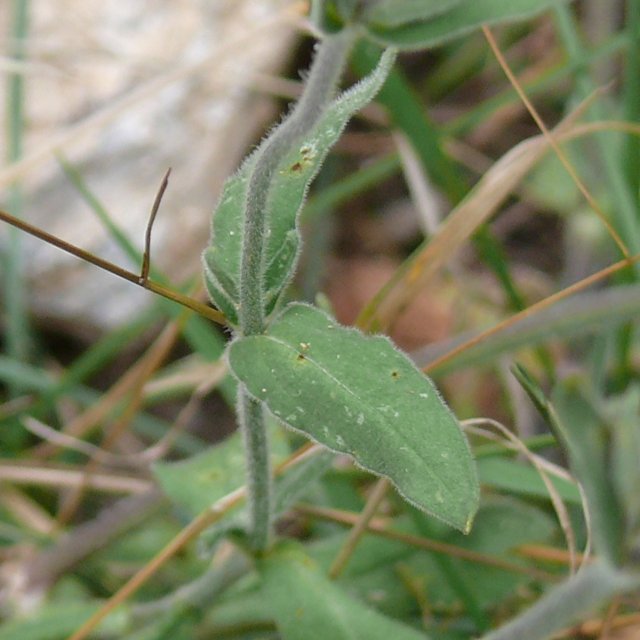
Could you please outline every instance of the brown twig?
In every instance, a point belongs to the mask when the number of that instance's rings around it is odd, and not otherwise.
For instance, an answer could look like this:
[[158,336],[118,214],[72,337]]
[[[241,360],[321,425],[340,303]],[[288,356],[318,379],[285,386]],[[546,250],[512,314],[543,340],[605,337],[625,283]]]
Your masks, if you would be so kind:
[[426,373],[430,373],[446,362],[493,335],[522,320],[544,309],[609,277],[614,274],[619,272],[640,261],[640,254],[621,260],[591,275],[556,293],[549,296],[519,312],[468,340],[464,342],[445,354],[431,362],[422,369]]
[[599,204],[591,194],[575,170],[562,148],[558,143],[555,137],[545,124],[534,105],[529,99],[499,48],[495,39],[489,27],[485,25],[482,29],[484,35],[499,64],[538,127],[546,138],[558,158],[587,202],[601,221],[625,258],[629,257],[630,253],[620,236],[609,221]]
[[[524,544],[519,546],[515,550],[516,553],[536,562],[553,563],[570,566],[572,560],[571,554],[567,550],[543,545],[531,544]],[[593,561],[593,556],[588,557],[581,553],[575,553],[575,560],[581,565]]]
[[141,276],[116,265],[42,230],[19,219],[4,211],[0,210],[0,220],[9,224],[68,253],[77,257],[119,277],[165,298],[178,303],[219,324],[226,324],[226,318],[221,312],[183,294],[151,280],[141,281]]
[[[4,480],[16,484],[62,487],[76,487],[85,482],[84,470],[73,467],[60,465],[46,465],[42,462],[35,465],[17,461],[1,460],[0,465],[0,481]],[[152,483],[148,480],[121,473],[98,472],[91,475],[87,482],[89,487],[94,490],[112,493],[138,493],[148,490]]]
[[[176,319],[169,322],[162,332],[141,358],[118,379],[98,401],[65,425],[63,430],[64,434],[77,438],[83,436],[97,424],[108,417],[120,401],[125,399],[130,394],[136,394],[141,385],[145,384],[149,376],[149,371],[153,371],[165,358],[174,343],[172,337],[176,326],[186,320],[186,316],[182,315]],[[37,457],[46,457],[54,455],[60,447],[51,442],[36,445],[33,452]]]
[[358,544],[365,533],[380,504],[384,498],[389,488],[389,481],[385,478],[380,478],[376,483],[368,498],[365,506],[351,530],[345,542],[333,562],[329,571],[329,578],[336,579],[344,569],[356,549]]
[[[558,579],[556,575],[536,568],[521,565],[507,561],[497,557],[477,552],[443,542],[388,529],[375,521],[370,521],[367,525],[367,531],[378,536],[402,542],[406,544],[432,552],[456,557],[473,562],[516,573],[524,574],[536,579],[548,581]],[[349,526],[354,526],[360,518],[360,514],[342,510],[325,508],[304,504],[299,504],[294,508],[301,513]]]
[[164,176],[154,201],[150,214],[145,233],[145,240],[143,257],[140,276],[140,283],[143,287],[147,282],[150,268],[151,244],[151,238],[152,228],[154,223],[164,194],[168,185],[168,180],[171,173],[171,167],[169,167]]

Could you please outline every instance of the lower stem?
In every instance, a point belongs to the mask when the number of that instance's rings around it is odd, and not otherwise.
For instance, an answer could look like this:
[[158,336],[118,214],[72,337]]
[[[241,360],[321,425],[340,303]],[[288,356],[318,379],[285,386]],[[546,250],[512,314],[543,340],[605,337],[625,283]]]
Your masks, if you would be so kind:
[[249,544],[254,552],[259,553],[267,551],[271,537],[271,476],[268,441],[262,405],[257,401],[250,397],[241,384],[238,388],[238,415],[239,425],[243,435],[247,457],[247,494],[249,517]]

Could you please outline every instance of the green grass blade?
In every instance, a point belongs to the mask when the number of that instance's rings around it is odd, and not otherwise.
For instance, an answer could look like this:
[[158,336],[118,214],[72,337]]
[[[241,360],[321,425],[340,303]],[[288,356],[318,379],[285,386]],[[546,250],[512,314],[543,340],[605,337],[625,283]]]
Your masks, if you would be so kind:
[[400,162],[397,154],[393,153],[377,159],[320,191],[309,198],[301,214],[301,218],[303,222],[314,220],[325,212],[331,210],[344,203],[399,172],[400,168]]
[[[612,216],[617,230],[632,254],[640,253],[640,218],[637,199],[637,194],[632,194],[629,184],[624,180],[628,170],[622,165],[623,156],[611,135],[604,132],[596,135],[596,140],[601,153],[606,184],[604,187],[611,196],[613,203]],[[570,58],[577,69],[576,75],[577,89],[580,99],[586,98],[596,90],[585,65],[587,53],[579,35],[570,7],[560,4],[556,9],[558,32]],[[596,101],[589,110],[590,117],[597,120],[606,119],[608,115],[602,101]],[[634,272],[636,279],[640,269],[636,266]]]
[[394,46],[406,50],[417,50],[435,47],[455,38],[459,38],[482,26],[508,21],[514,21],[532,17],[550,7],[557,6],[562,0],[502,0],[466,0],[453,4],[448,10],[422,20],[418,19],[397,25],[387,23],[386,25],[368,24],[368,34],[388,46]]
[[[9,228],[7,235],[7,243],[3,258],[3,275],[4,307],[6,315],[5,341],[7,353],[10,357],[25,361],[29,355],[31,340],[28,317],[28,308],[25,289],[26,285],[24,273],[26,258],[23,254],[22,233],[14,228]],[[23,155],[24,115],[24,77],[21,70],[7,73],[6,114],[6,159],[9,164],[17,163]],[[10,5],[10,13],[12,21],[9,50],[9,57],[17,63],[26,60],[26,42],[28,31],[28,18],[29,4],[28,0],[13,0]],[[23,196],[21,187],[17,182],[9,187],[8,207],[16,216],[20,217],[23,207]],[[20,388],[11,386],[9,390],[10,396],[20,393]]]
[[[626,7],[625,30],[629,38],[629,46],[627,54],[624,59],[625,68],[623,98],[624,102],[624,119],[630,122],[640,122],[640,4],[634,0],[627,0]],[[640,139],[636,136],[629,136],[625,139],[622,165],[626,171],[626,180],[632,194],[638,195],[640,191]]]
[[[553,340],[568,339],[612,329],[629,321],[635,320],[640,312],[640,285],[627,285],[579,295],[532,315],[527,316],[480,342],[473,345],[434,368],[433,372],[442,375],[466,367],[494,361],[497,356],[525,347],[540,345]],[[466,341],[473,339],[474,334],[469,334],[457,339],[429,346],[413,355],[420,366],[428,366],[428,363]]]

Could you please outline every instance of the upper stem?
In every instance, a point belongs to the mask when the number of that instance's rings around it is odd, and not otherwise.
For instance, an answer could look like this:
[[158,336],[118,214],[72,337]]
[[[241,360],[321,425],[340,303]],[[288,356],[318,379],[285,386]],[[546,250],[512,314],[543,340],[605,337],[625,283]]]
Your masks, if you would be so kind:
[[317,121],[333,97],[354,36],[350,30],[344,30],[337,34],[326,37],[319,45],[301,97],[289,115],[273,132],[257,152],[255,166],[249,180],[245,210],[240,286],[240,309],[239,313],[240,329],[244,335],[255,335],[263,332],[265,328],[263,275],[264,271],[264,253],[269,191],[275,174],[281,161],[298,141]]

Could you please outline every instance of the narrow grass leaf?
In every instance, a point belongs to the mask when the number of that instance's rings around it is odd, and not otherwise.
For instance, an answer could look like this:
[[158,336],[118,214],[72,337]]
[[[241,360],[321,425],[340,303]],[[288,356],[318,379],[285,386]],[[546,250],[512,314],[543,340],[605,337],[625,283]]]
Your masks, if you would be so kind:
[[554,417],[553,426],[556,434],[566,448],[572,469],[583,488],[586,496],[591,518],[595,550],[614,564],[619,563],[622,552],[623,528],[623,516],[620,504],[613,485],[611,462],[610,437],[602,420],[588,398],[589,391],[581,386],[577,380],[568,379],[558,386],[553,392],[551,409]]
[[629,537],[640,529],[640,493],[638,489],[640,485],[640,431],[638,427],[637,418],[640,413],[640,389],[639,385],[632,385],[621,397],[610,400],[607,404],[607,416],[611,425],[613,437],[611,466],[614,486],[619,500],[625,511],[626,533]]
[[[386,327],[444,265],[448,263],[459,249],[498,208],[532,168],[550,148],[548,140],[542,134],[522,141],[507,152],[488,170],[468,194],[445,219],[436,235],[420,245],[362,311],[357,325],[375,332]],[[553,131],[560,140],[571,137],[575,130],[570,128],[576,115],[580,113],[580,107],[561,122]]]
[[262,582],[262,592],[270,607],[283,640],[389,640],[426,640],[426,635],[384,615],[353,598],[337,585],[329,580],[316,564],[299,546],[289,542],[275,549],[259,566]]
[[468,445],[456,419],[442,400],[432,383],[387,338],[366,336],[356,330],[342,327],[322,311],[303,304],[291,304],[273,323],[267,335],[253,336],[237,339],[229,349],[229,361],[232,371],[254,397],[262,401],[279,420],[335,451],[351,455],[360,466],[378,475],[388,477],[403,497],[416,506],[459,529],[467,531],[478,505],[478,486],[475,468]]
[[420,246],[373,299],[362,312],[358,324],[366,328],[376,330],[387,325],[425,285],[438,270],[451,259],[460,248],[483,223],[495,212],[512,190],[549,148],[544,136],[536,136],[520,143],[499,159],[467,196],[448,216],[441,226],[437,234]]
[[422,21],[431,19],[461,4],[463,0],[380,0],[365,10],[363,18],[366,23],[386,27],[394,27],[417,21]]
[[[371,101],[384,82],[396,56],[393,51],[386,51],[375,71],[344,93],[328,106],[316,125],[302,137],[299,144],[287,154],[281,163],[270,192],[267,219],[265,290],[268,294],[265,303],[265,310],[268,314],[274,309],[280,293],[288,282],[295,267],[300,239],[296,228],[298,215],[304,201],[309,185],[319,170],[330,149],[339,138],[347,122],[354,113]],[[238,324],[238,315],[240,271],[243,246],[242,230],[244,226],[243,213],[249,179],[255,164],[260,147],[226,183],[218,206],[213,215],[211,244],[203,254],[206,286],[213,302],[223,311],[232,324]]]
[[303,222],[310,222],[324,214],[327,210],[331,210],[379,184],[400,171],[400,163],[397,154],[391,153],[374,160],[368,161],[366,165],[318,191],[308,199],[301,215]]
[[484,636],[480,640],[546,640],[552,637],[558,637],[557,632],[564,630],[609,604],[615,597],[638,588],[640,583],[637,574],[621,571],[599,558],[580,571],[544,594],[538,601],[500,628]]
[[[497,489],[521,495],[545,499],[549,499],[549,493],[538,471],[515,460],[510,460],[497,456],[478,459],[478,471],[481,484]],[[580,506],[582,505],[580,494],[576,485],[570,481],[550,475],[549,479],[553,484],[562,500]]]
[[[496,333],[460,352],[434,369],[441,376],[459,369],[492,361],[499,355],[520,349],[563,339],[570,339],[585,335],[598,333],[618,327],[624,323],[635,320],[640,313],[640,285],[623,285],[576,295],[531,315],[527,315]],[[432,344],[412,354],[418,366],[426,366],[465,341],[473,338],[475,334],[469,333],[441,343]]]
[[567,452],[573,473],[582,486],[586,498],[596,552],[614,567],[621,559],[623,533],[623,516],[611,478],[611,454],[608,434],[600,417],[588,399],[587,391],[577,378],[567,379],[558,384],[552,395],[552,401],[548,400],[535,380],[523,367],[514,368],[514,374]]
[[[529,18],[551,7],[558,5],[567,0],[509,0],[465,0],[454,5],[438,15],[432,16],[426,15],[425,19],[402,20],[400,25],[392,23],[382,26],[372,22],[367,25],[369,34],[381,43],[407,50],[412,50],[433,47],[455,38],[460,37],[481,26],[508,21],[515,21]],[[409,16],[414,3],[410,0],[397,0],[393,3],[399,16],[401,11]],[[414,13],[417,17],[420,12],[414,9]],[[401,5],[406,5],[406,9],[401,9]]]

